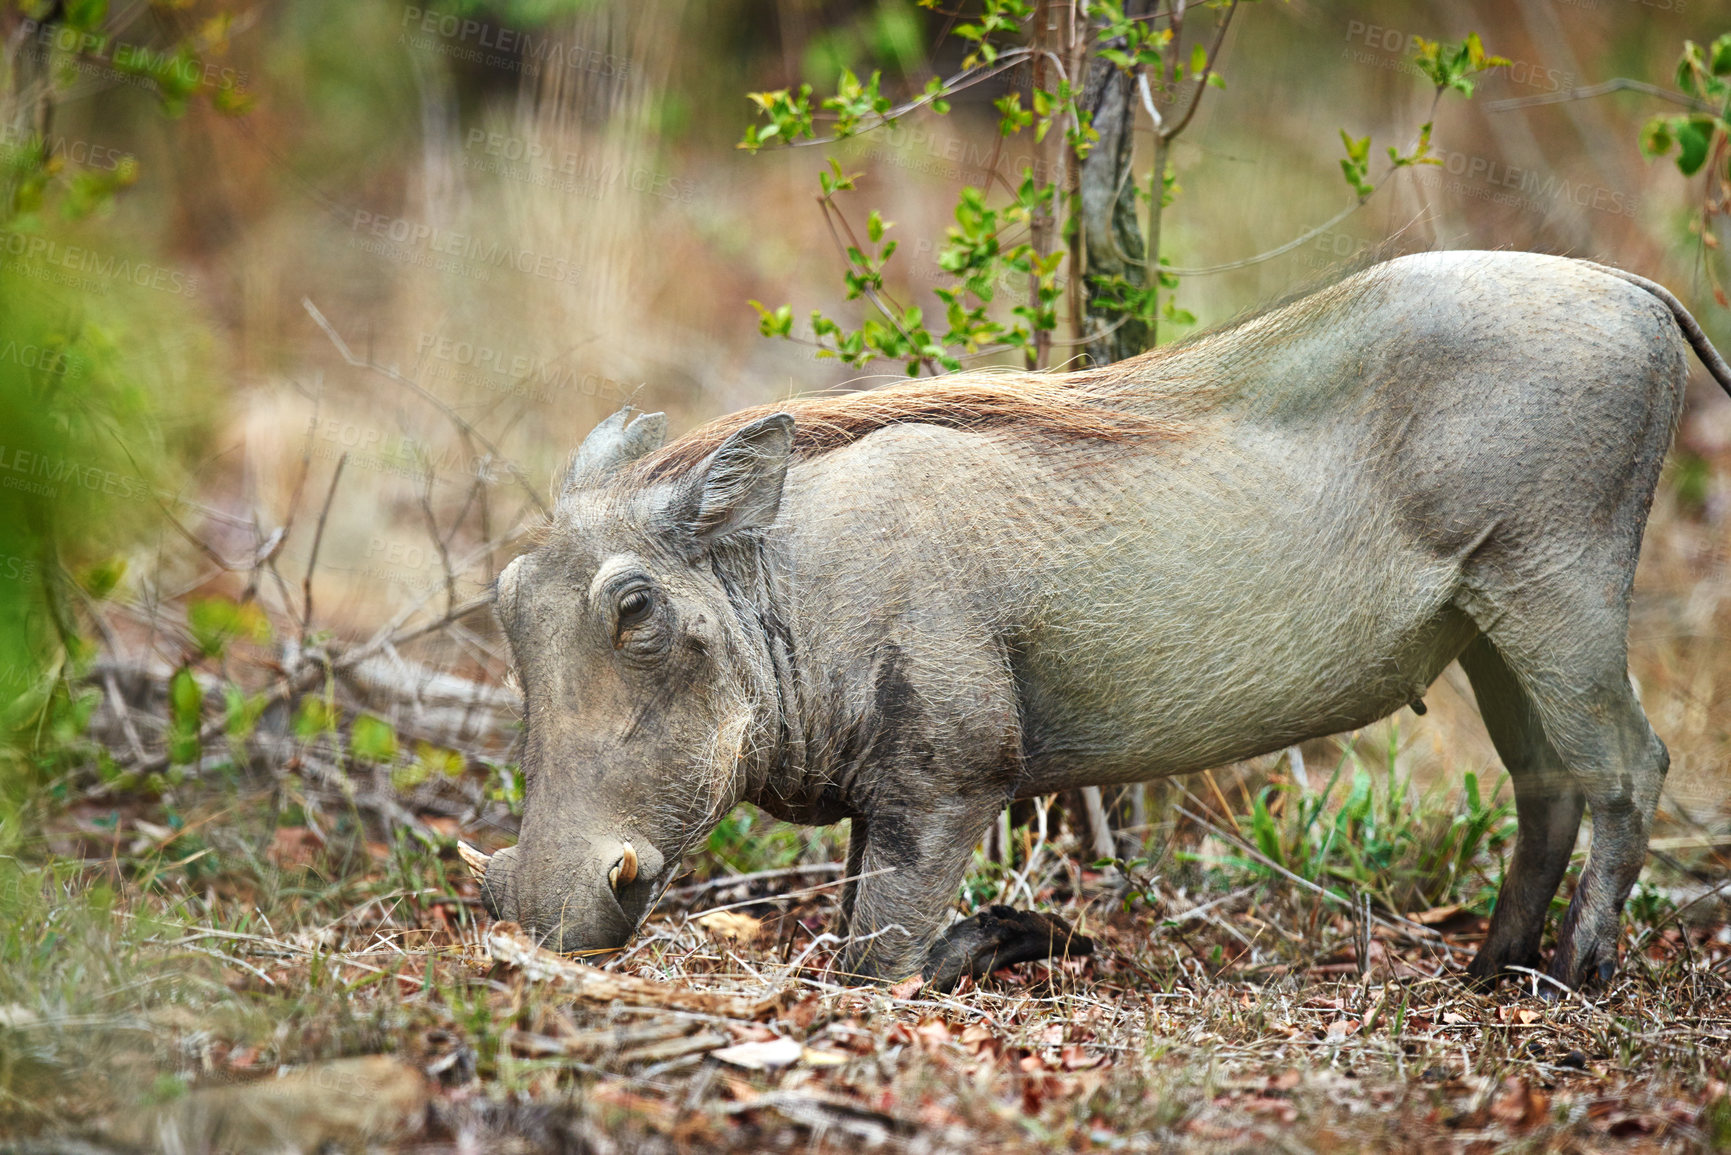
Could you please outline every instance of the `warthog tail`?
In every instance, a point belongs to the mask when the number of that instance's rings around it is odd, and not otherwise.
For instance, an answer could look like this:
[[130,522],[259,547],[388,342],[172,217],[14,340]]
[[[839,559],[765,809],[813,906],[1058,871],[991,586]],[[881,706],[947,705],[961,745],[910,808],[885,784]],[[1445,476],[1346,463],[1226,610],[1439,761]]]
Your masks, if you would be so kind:
[[1665,287],[1647,278],[1619,269],[1594,262],[1582,262],[1602,271],[1644,289],[1666,305],[1691,346],[1703,364],[1718,383],[1731,395],[1731,366],[1711,343],[1697,322],[1680,301]]

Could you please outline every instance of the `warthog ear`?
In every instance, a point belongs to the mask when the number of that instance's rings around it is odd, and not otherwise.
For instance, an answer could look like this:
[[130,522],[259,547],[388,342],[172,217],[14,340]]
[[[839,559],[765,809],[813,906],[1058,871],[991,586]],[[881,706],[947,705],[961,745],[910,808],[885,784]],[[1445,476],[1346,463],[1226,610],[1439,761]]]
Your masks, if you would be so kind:
[[741,530],[761,528],[773,522],[778,511],[795,428],[794,417],[784,412],[764,417],[734,432],[691,475],[691,479],[675,505],[681,521],[700,541],[717,539]]
[[559,493],[556,516],[567,512],[571,499],[577,492],[600,484],[620,467],[661,446],[665,439],[667,420],[664,413],[642,414],[626,405],[600,423],[573,454]]

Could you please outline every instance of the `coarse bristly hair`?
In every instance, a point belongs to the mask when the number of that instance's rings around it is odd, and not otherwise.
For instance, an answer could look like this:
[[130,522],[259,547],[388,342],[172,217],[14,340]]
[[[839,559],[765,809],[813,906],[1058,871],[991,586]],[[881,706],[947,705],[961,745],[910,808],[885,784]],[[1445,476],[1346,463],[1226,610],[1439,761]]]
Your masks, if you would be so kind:
[[[1379,279],[1371,269],[1251,311],[1219,327],[1114,364],[1061,373],[989,369],[905,382],[855,392],[811,395],[745,409],[710,421],[638,460],[618,475],[628,485],[651,484],[681,476],[708,457],[733,432],[772,413],[787,412],[795,418],[793,457],[811,458],[846,446],[895,423],[922,423],[970,431],[1008,431],[1042,444],[1061,444],[1081,441],[1182,440],[1234,387],[1228,382],[1249,362],[1315,321],[1318,314],[1342,311],[1374,290]],[[1204,355],[1211,343],[1233,334],[1232,353],[1213,366]]]
[[735,431],[770,414],[785,412],[795,417],[793,453],[796,458],[809,458],[849,445],[880,429],[896,424],[919,423],[972,431],[1009,428],[1051,441],[1086,440],[1118,441],[1143,437],[1178,438],[1187,430],[1182,421],[1119,409],[1120,390],[1114,387],[1118,375],[1089,370],[1070,374],[980,372],[907,382],[851,393],[802,397],[743,410],[710,422],[637,461],[630,471],[632,482],[651,483],[679,476],[706,458]]

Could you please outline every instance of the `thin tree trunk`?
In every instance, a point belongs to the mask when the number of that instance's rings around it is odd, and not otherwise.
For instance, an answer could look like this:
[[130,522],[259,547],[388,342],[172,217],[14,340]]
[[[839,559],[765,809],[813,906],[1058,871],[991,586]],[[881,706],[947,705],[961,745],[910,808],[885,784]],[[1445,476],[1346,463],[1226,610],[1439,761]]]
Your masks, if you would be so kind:
[[1157,342],[1159,289],[1158,272],[1162,230],[1164,191],[1164,172],[1168,162],[1169,143],[1158,127],[1153,131],[1152,167],[1149,179],[1151,201],[1149,214],[1147,283],[1150,287],[1144,319],[1146,334],[1146,348],[1152,348]]
[[[1037,93],[1047,87],[1047,53],[1056,47],[1051,28],[1048,0],[1038,0],[1032,23],[1032,42],[1037,51],[1031,62],[1030,106],[1037,106]],[[1050,208],[1039,207],[1034,210],[1030,222],[1031,241],[1036,261],[1044,260],[1051,248],[1051,230],[1053,215]],[[1051,332],[1036,326],[1033,336],[1033,347],[1027,351],[1027,368],[1032,369],[1045,369],[1049,362]],[[1032,127],[1036,130],[1030,137],[1033,163],[1031,169],[1036,186],[1042,180],[1042,146],[1037,138],[1044,119],[1036,112]],[[1036,273],[1029,276],[1028,305],[1037,317],[1042,307],[1040,297],[1040,276]]]
[[[1082,233],[1084,244],[1086,350],[1093,364],[1108,364],[1140,353],[1153,345],[1154,333],[1143,316],[1126,315],[1106,301],[1117,294],[1101,289],[1095,279],[1122,280],[1135,289],[1147,286],[1147,250],[1136,208],[1136,187],[1131,175],[1136,94],[1133,78],[1097,55],[1090,59],[1082,101],[1100,138],[1080,165]],[[1146,15],[1149,6],[1146,0],[1134,0],[1125,7],[1128,15]]]

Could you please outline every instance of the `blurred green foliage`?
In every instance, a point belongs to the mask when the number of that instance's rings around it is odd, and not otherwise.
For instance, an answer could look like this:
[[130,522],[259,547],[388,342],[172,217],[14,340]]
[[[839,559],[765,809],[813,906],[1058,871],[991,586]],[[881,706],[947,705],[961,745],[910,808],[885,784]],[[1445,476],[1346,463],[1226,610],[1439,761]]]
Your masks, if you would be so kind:
[[[38,21],[43,67],[34,77],[20,60],[17,86],[0,97],[4,122],[14,127],[0,147],[0,848],[0,890],[15,898],[28,883],[14,851],[31,835],[31,802],[63,792],[66,770],[95,762],[107,776],[113,763],[83,737],[100,694],[83,679],[95,652],[79,627],[81,603],[125,594],[126,554],[158,524],[163,501],[201,437],[215,363],[214,345],[199,307],[199,275],[111,224],[113,202],[138,180],[138,160],[119,154],[107,165],[76,164],[48,136],[15,126],[51,122],[57,96],[77,77],[68,64],[83,58],[104,59],[117,73],[144,72],[166,112],[177,116],[193,94],[214,95],[224,81],[207,82],[197,58],[220,29],[207,23],[157,52],[116,57],[103,0],[62,5],[25,5],[24,19]],[[169,733],[171,754],[185,760],[196,753],[196,716],[177,681]]]
[[[1731,32],[1726,32],[1706,47],[1686,39],[1675,73],[1677,89],[1696,106],[1687,114],[1652,117],[1643,127],[1640,139],[1641,149],[1650,159],[1675,153],[1675,163],[1682,176],[1693,177],[1707,169],[1706,186],[1690,228],[1706,249],[1718,249],[1719,242],[1714,229],[1714,219],[1731,213]],[[1715,261],[1703,262],[1716,300],[1722,306],[1731,306]]]
[[[1179,281],[1162,250],[1160,216],[1178,192],[1168,150],[1209,88],[1225,86],[1216,54],[1235,5],[1224,12],[1212,47],[1180,35],[1184,6],[1167,9],[1168,27],[1128,13],[1122,0],[1089,0],[1074,16],[1086,24],[1085,45],[1072,63],[1085,72],[1101,61],[1119,71],[1148,111],[1154,148],[1148,177],[1146,243],[1124,257],[1136,275],[1103,274],[1078,260],[1078,238],[1099,228],[1078,189],[1060,186],[1057,175],[1081,172],[1099,138],[1079,80],[1049,65],[1058,55],[1029,0],[984,0],[961,8],[945,31],[968,45],[960,73],[928,76],[919,95],[898,104],[888,96],[881,68],[860,77],[852,63],[861,53],[829,53],[832,37],[857,37],[866,15],[812,40],[803,84],[747,94],[760,120],[746,127],[737,147],[754,154],[769,146],[835,144],[925,112],[946,116],[952,95],[1003,74],[1011,89],[993,101],[999,126],[992,164],[1006,140],[1025,133],[1034,159],[1055,125],[1062,148],[1006,177],[993,171],[983,184],[962,187],[944,240],[935,247],[938,267],[949,281],[932,289],[943,308],[943,328],[929,326],[924,309],[900,303],[885,270],[899,243],[882,239],[890,225],[871,209],[863,242],[836,197],[857,190],[859,178],[832,156],[819,178],[821,211],[844,261],[843,280],[848,301],[864,299],[876,311],[854,327],[813,309],[810,339],[795,335],[792,307],[751,300],[762,336],[813,343],[817,357],[862,367],[880,359],[901,362],[908,375],[961,370],[964,358],[1019,350],[1028,368],[1046,368],[1062,328],[1059,313],[1069,282],[1089,284],[1085,319],[1081,295],[1069,292],[1071,337],[1139,324],[1133,352],[1153,343],[1161,320],[1187,327],[1196,317],[1175,303]],[[1390,145],[1382,180],[1405,167],[1441,165],[1430,145],[1437,105],[1448,91],[1470,99],[1478,76],[1511,62],[1486,52],[1476,32],[1456,44],[1415,38],[1412,65],[1434,88],[1430,115],[1405,150]],[[1370,178],[1370,135],[1355,138],[1342,129],[1342,174],[1362,205],[1378,188]],[[919,29],[881,5],[869,14],[877,28],[894,27],[876,55],[903,63],[918,55],[901,42]],[[1192,92],[1183,100],[1165,100],[1169,124],[1155,108],[1154,89],[1171,98],[1188,81]],[[993,203],[993,178],[1009,195],[1006,203]]]

